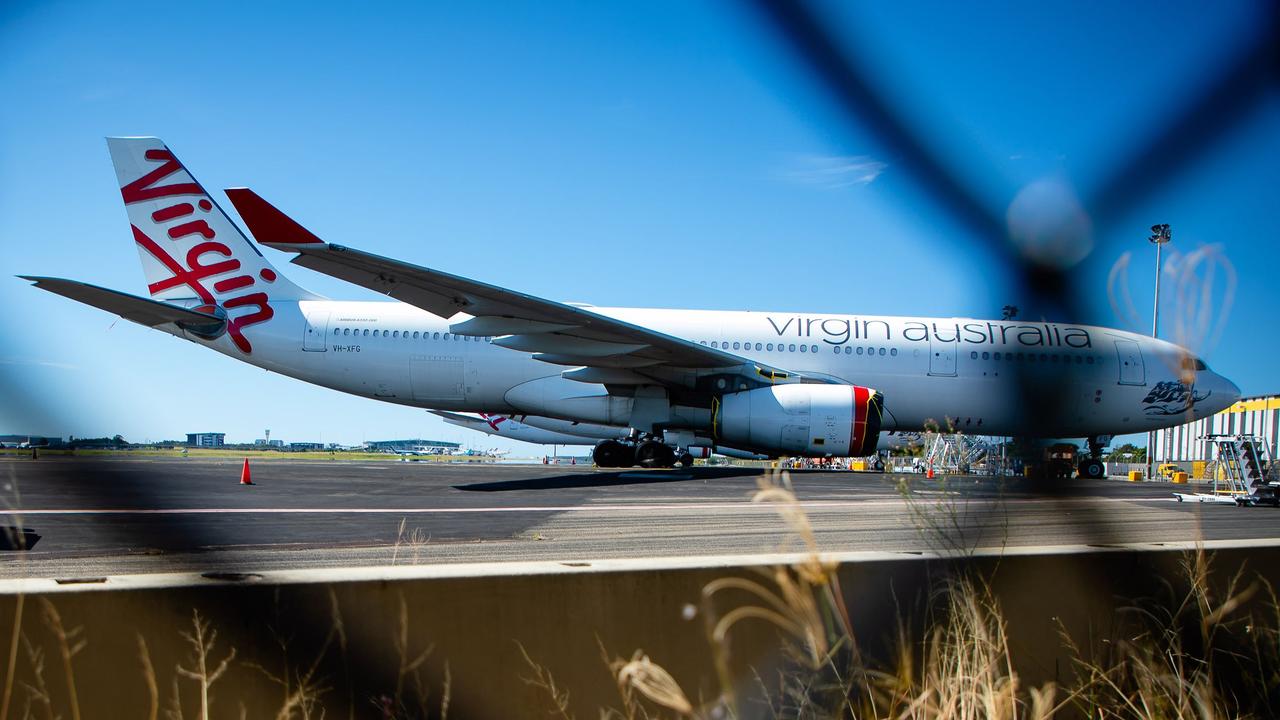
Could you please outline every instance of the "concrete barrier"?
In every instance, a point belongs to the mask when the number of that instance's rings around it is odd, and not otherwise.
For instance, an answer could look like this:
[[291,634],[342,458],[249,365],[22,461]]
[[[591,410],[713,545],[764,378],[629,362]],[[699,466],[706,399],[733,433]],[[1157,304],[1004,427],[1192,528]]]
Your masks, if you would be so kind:
[[[702,588],[717,577],[736,576],[759,579],[758,568],[800,561],[804,556],[780,555],[750,558],[709,558],[502,565],[431,566],[204,576],[170,575],[0,582],[0,636],[10,649],[15,614],[21,605],[21,632],[44,657],[43,679],[35,677],[35,664],[19,646],[15,681],[47,688],[55,709],[65,716],[73,687],[85,717],[148,717],[151,701],[142,643],[164,707],[176,688],[187,717],[197,716],[200,682],[179,670],[195,669],[193,612],[218,634],[206,661],[211,671],[235,648],[224,675],[212,685],[213,717],[272,716],[302,683],[325,689],[314,699],[329,717],[373,717],[398,694],[406,708],[417,708],[419,680],[427,692],[426,707],[438,707],[448,677],[452,717],[529,717],[546,715],[547,693],[525,681],[536,674],[522,656],[521,646],[570,693],[569,708],[577,717],[595,717],[599,707],[618,706],[618,691],[601,655],[628,657],[639,648],[669,671],[692,700],[715,698],[719,687],[700,609]],[[939,581],[962,568],[982,573],[1005,612],[1015,666],[1024,685],[1068,681],[1071,664],[1059,641],[1059,625],[1077,638],[1106,637],[1119,605],[1184,577],[1179,565],[1192,544],[1154,546],[1026,548],[959,559],[927,554],[855,553],[832,556],[861,649],[873,655],[886,651],[901,616],[917,617]],[[754,683],[753,670],[765,678],[786,663],[775,627],[762,622],[743,622],[731,633],[731,673],[737,682]],[[1216,574],[1226,577],[1244,566],[1280,586],[1280,543],[1223,542],[1209,543]],[[74,679],[64,677],[57,623],[85,646],[71,660]],[[435,648],[414,671],[404,671],[426,648]],[[19,683],[13,701],[19,709],[27,696]],[[720,598],[729,604],[748,600],[741,595]]]

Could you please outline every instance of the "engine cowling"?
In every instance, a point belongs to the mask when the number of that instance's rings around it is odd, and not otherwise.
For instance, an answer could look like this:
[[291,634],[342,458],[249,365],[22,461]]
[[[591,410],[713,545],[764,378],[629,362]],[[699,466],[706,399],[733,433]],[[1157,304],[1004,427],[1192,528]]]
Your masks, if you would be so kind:
[[862,457],[874,453],[879,437],[884,397],[874,389],[860,386],[813,384],[786,384],[724,395],[713,402],[712,425],[716,439],[730,445],[770,453],[814,456]]

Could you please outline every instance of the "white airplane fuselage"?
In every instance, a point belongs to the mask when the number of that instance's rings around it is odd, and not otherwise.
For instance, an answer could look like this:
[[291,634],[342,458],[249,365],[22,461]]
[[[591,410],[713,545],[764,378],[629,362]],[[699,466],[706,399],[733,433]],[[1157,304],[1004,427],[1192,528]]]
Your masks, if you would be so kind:
[[[1106,436],[1159,429],[1213,414],[1235,401],[1240,391],[1229,381],[1205,368],[1188,370],[1189,353],[1171,342],[1102,327],[1016,321],[662,309],[592,308],[594,312],[763,362],[877,389],[885,396],[883,430],[914,431],[948,427],[971,434],[1018,435],[1026,432],[1025,383],[1052,383],[1058,402],[1037,420],[1040,434],[1057,437]],[[448,327],[466,316],[445,320],[403,302],[273,301],[274,318],[253,328],[252,353],[243,353],[226,335],[210,342],[178,331],[174,333],[259,367],[339,391],[402,405],[467,412],[533,415],[626,427],[631,398],[608,397],[604,387],[561,378],[562,367],[539,361],[529,354],[491,344],[488,339],[452,334]],[[705,418],[696,411],[673,414],[674,424],[698,432]]]

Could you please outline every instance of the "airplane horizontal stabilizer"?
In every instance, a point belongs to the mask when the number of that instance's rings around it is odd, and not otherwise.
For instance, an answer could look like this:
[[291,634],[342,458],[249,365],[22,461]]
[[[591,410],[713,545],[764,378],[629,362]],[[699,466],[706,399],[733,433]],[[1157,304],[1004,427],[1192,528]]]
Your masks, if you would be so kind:
[[17,276],[33,283],[36,287],[118,315],[133,322],[149,327],[154,327],[170,323],[197,326],[204,326],[222,321],[207,314],[177,306],[124,293],[81,282],[59,278],[32,276]]

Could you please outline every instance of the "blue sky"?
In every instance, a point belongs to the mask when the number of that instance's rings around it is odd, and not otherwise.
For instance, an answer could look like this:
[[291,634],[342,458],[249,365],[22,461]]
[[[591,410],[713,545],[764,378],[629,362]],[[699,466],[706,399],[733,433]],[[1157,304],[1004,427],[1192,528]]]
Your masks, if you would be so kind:
[[[158,134],[210,188],[249,185],[327,239],[552,298],[615,305],[990,317],[1015,298],[994,258],[938,207],[874,136],[848,122],[752,12],[732,2],[606,3],[380,4],[375,15],[348,4],[106,3],[8,3],[0,16],[0,248],[5,274],[51,274],[141,293],[142,278],[102,136]],[[870,3],[830,6],[828,15],[914,122],[1000,214],[1028,186],[1083,194],[1252,35],[1263,5],[1248,3],[1107,4],[1065,3]],[[350,397],[271,374],[0,277],[0,426],[0,431],[82,436],[119,433],[136,442],[220,429],[233,441],[250,441],[268,427],[278,439],[339,442],[417,435],[494,445],[418,411]],[[1149,328],[1153,265],[1146,226],[1167,221],[1182,255],[1214,245],[1213,262],[1235,268],[1234,300],[1217,339],[1192,337],[1188,342],[1249,395],[1280,391],[1274,370],[1280,340],[1272,329],[1280,251],[1273,222],[1280,151],[1280,107],[1274,94],[1117,223],[1093,228],[1091,251],[1079,264],[1078,289],[1090,322],[1139,330]],[[289,266],[290,277],[329,297],[372,298],[366,291]],[[1117,277],[1127,281],[1137,316],[1111,308],[1107,279],[1127,250],[1133,255]],[[1196,310],[1166,290],[1165,318]],[[1190,283],[1175,257],[1166,288]],[[1215,312],[1222,306],[1222,268],[1215,274]],[[640,252],[662,259],[638,264]]]

